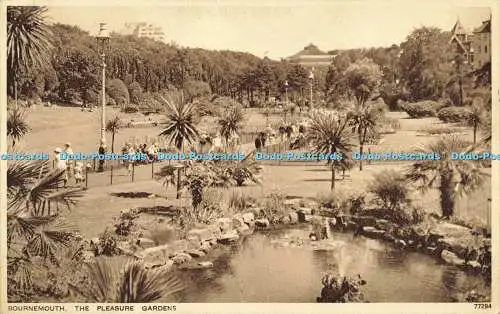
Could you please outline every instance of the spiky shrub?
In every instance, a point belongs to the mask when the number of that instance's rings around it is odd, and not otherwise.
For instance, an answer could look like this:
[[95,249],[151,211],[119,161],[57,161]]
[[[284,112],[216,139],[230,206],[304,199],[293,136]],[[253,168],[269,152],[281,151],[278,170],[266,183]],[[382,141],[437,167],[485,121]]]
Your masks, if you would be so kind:
[[268,195],[266,197],[263,201],[261,207],[261,212],[256,216],[259,218],[264,218],[268,219],[271,224],[275,224],[279,223],[281,218],[285,215],[287,211],[285,205],[286,195],[278,190],[272,192]]
[[246,209],[251,205],[255,203],[255,199],[252,197],[242,192],[233,190],[229,198],[228,205],[228,207],[236,212],[240,212],[245,210]]
[[321,291],[321,297],[316,300],[322,303],[345,303],[364,302],[364,296],[361,290],[361,286],[365,285],[367,282],[360,277],[359,274],[357,278],[353,278],[346,276],[341,276],[337,274],[328,273],[322,279],[323,287]]
[[9,110],[7,120],[7,136],[12,139],[12,147],[14,147],[17,141],[18,141],[30,131],[30,129],[24,117],[24,112],[20,108],[16,107]]
[[249,181],[260,185],[260,180],[259,175],[262,169],[258,162],[253,158],[255,152],[250,152],[244,159],[240,161],[235,161],[235,166],[231,168],[232,177],[238,186],[242,186],[246,181]]
[[368,186],[368,191],[374,194],[380,206],[392,212],[396,210],[401,209],[404,205],[409,204],[409,192],[405,176],[394,170],[387,170],[375,174],[373,179]]
[[118,248],[118,238],[115,233],[107,228],[99,235],[97,243],[92,243],[91,247],[93,251],[95,256],[105,255],[106,256],[111,256],[118,255],[120,252]]
[[169,301],[168,298],[185,289],[182,283],[176,276],[170,267],[164,267],[153,269],[145,269],[141,262],[121,259],[97,258],[94,262],[86,264],[86,280],[75,284],[71,285],[72,290],[83,302],[112,303],[144,303]]
[[125,210],[120,213],[120,216],[115,219],[115,223],[114,225],[116,234],[121,236],[125,236],[129,235],[135,225],[135,221],[139,216],[138,211],[135,209],[131,209],[129,210]]

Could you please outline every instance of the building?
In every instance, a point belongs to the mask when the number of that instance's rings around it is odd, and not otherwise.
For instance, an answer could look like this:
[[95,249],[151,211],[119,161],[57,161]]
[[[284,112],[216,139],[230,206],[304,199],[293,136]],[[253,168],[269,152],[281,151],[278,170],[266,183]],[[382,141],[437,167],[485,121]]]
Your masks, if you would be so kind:
[[307,68],[320,67],[324,67],[324,66],[328,67],[332,63],[334,56],[322,51],[316,46],[311,43],[302,50],[295,54],[285,59],[286,60],[293,63],[297,63]]
[[486,64],[491,62],[491,19],[483,22],[481,26],[477,28],[474,32],[472,43],[472,47],[474,55],[474,62],[473,60],[474,67],[478,69],[482,67]]
[[483,24],[471,33],[465,29],[458,19],[451,31],[451,36],[450,43],[452,47],[452,51],[456,54],[462,54],[467,62],[477,69],[479,69],[487,63],[491,62],[491,18],[481,23]]
[[150,38],[157,41],[166,42],[166,37],[164,32],[161,26],[158,26],[144,22],[139,23],[126,23],[124,29],[120,34],[127,35],[132,35],[140,38],[143,37]]

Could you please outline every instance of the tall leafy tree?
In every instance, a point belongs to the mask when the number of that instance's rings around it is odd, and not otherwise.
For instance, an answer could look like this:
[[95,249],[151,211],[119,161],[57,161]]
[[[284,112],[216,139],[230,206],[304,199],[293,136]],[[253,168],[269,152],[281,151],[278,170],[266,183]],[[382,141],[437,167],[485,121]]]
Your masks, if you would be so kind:
[[26,71],[33,67],[42,67],[46,64],[50,63],[50,50],[52,46],[50,39],[52,35],[49,27],[47,26],[45,14],[47,10],[46,7],[34,6],[7,6],[7,70],[9,81],[12,87],[11,91],[16,101],[18,96],[18,81],[21,71]]
[[29,132],[30,129],[24,117],[24,113],[18,106],[9,110],[7,120],[7,136],[11,137],[12,143],[12,147],[14,148],[17,140],[18,141]]
[[231,108],[223,116],[219,118],[218,122],[220,127],[220,132],[221,136],[225,139],[226,144],[226,148],[228,150],[229,140],[232,135],[238,134],[238,131],[242,128],[242,123],[245,118],[244,113],[242,108],[238,105]]
[[115,135],[122,126],[122,122],[120,118],[117,116],[116,116],[112,119],[107,121],[105,128],[107,132],[111,132],[112,134],[112,139],[111,150],[113,154],[114,152],[114,147],[115,139]]
[[451,152],[471,152],[473,147],[470,142],[464,140],[460,137],[455,135],[447,135],[417,151],[424,153],[434,152],[440,155],[440,160],[424,160],[415,162],[408,168],[407,179],[411,182],[415,183],[420,190],[424,192],[431,188],[438,188],[440,195],[440,203],[443,218],[450,218],[454,213],[457,198],[470,192],[478,188],[482,185],[487,174],[483,172],[484,163],[472,160],[451,160]]
[[371,59],[363,58],[350,65],[345,71],[344,74],[347,86],[351,93],[351,94],[356,100],[358,106],[363,106],[377,90],[380,85],[382,77],[382,72],[380,69],[379,65],[375,64]]
[[333,155],[334,154],[341,156],[340,160],[332,160],[328,159],[327,163],[331,169],[331,190],[335,190],[336,170],[340,170],[344,168],[344,163],[348,161],[348,156],[351,151],[353,146],[352,141],[353,135],[348,126],[348,120],[344,117],[340,117],[336,114],[330,113],[317,113],[312,115],[311,125],[307,128],[307,139],[313,146],[314,152]]

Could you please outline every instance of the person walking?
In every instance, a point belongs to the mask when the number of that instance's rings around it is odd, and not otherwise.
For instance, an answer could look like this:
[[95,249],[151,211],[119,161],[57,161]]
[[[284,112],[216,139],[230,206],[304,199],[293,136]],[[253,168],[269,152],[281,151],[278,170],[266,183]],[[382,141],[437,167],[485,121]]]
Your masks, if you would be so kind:
[[62,149],[58,147],[54,150],[55,154],[55,163],[56,169],[63,172],[62,176],[64,185],[62,186],[65,187],[66,187],[68,179],[67,170],[67,162],[65,159],[61,159],[61,157]]
[[[67,157],[66,161],[67,165],[67,173],[68,181],[73,175],[73,163],[74,161],[68,157]],[[73,155],[73,151],[71,147],[71,143],[67,142],[65,145],[64,153],[68,156],[71,155]]]

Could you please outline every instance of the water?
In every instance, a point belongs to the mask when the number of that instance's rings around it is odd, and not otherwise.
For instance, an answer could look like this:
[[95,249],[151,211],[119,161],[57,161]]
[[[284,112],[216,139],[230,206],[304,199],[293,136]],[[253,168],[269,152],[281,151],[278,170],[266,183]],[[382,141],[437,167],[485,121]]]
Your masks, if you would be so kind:
[[[239,246],[225,248],[214,261],[214,269],[183,271],[179,274],[187,284],[186,290],[178,296],[180,302],[291,302],[306,303],[315,301],[322,287],[321,279],[326,272],[333,270],[352,276],[359,274],[368,282],[363,288],[365,299],[371,302],[454,302],[458,294],[478,287],[485,287],[484,279],[468,275],[453,267],[442,264],[430,257],[419,253],[397,251],[381,242],[361,237],[354,238],[351,234],[340,234],[336,233],[319,245],[331,247],[331,250],[314,251],[311,246],[319,244],[309,242],[307,228],[265,233],[257,233],[249,237]],[[297,242],[298,238],[303,240],[303,246],[295,247],[289,242]]]

